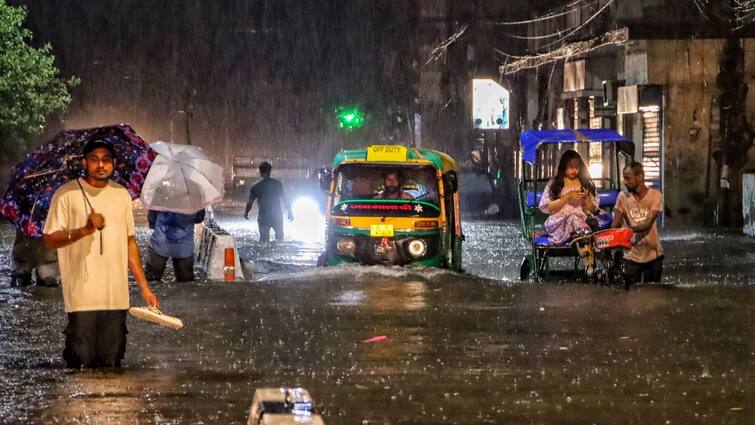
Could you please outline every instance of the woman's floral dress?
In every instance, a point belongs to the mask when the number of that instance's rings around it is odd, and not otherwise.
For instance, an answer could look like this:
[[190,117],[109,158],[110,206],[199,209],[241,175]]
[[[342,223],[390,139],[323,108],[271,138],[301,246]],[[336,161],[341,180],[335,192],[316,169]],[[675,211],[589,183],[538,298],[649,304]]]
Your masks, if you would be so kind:
[[[539,209],[543,212],[549,215],[544,225],[549,237],[549,241],[554,245],[560,245],[572,239],[574,233],[580,230],[588,232],[591,232],[590,226],[586,223],[587,215],[583,207],[584,197],[582,200],[572,199],[568,201],[559,211],[551,212],[547,205],[553,200],[550,195],[550,188],[553,181],[551,180],[546,186],[543,192],[539,205]],[[570,192],[581,190],[578,188],[570,188],[564,187],[560,194],[561,198]],[[598,205],[598,198],[595,196],[590,196],[594,205]]]

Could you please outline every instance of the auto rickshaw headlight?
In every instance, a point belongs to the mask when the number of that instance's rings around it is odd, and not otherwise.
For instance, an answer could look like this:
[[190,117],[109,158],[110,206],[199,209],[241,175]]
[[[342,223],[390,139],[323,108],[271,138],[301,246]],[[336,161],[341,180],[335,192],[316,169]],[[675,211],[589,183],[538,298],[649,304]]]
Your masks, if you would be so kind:
[[427,242],[421,239],[413,239],[408,243],[407,248],[410,255],[415,258],[419,258],[425,255],[427,251]]
[[356,249],[356,245],[355,241],[351,238],[345,237],[347,238],[340,238],[337,240],[336,247],[337,251],[342,254],[349,255],[353,254]]

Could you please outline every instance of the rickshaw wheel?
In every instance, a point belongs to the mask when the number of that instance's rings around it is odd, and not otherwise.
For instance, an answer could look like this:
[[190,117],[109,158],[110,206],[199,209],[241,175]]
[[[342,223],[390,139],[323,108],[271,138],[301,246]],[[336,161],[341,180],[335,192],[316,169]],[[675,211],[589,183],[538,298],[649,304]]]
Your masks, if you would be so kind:
[[530,258],[525,257],[522,262],[520,268],[520,280],[523,281],[529,280],[528,279],[532,269],[532,265],[529,259]]
[[620,268],[612,267],[608,272],[608,281],[609,285],[622,286],[628,291],[628,285],[626,284],[626,280]]

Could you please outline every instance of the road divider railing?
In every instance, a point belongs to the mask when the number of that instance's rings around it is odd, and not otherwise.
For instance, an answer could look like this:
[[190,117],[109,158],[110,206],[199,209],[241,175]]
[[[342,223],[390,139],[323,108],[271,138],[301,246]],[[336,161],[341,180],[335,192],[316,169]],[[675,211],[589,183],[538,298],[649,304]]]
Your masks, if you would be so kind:
[[195,233],[195,267],[199,269],[205,280],[220,280],[231,281],[244,280],[243,272],[233,236],[219,226],[214,219],[209,218],[197,226]]

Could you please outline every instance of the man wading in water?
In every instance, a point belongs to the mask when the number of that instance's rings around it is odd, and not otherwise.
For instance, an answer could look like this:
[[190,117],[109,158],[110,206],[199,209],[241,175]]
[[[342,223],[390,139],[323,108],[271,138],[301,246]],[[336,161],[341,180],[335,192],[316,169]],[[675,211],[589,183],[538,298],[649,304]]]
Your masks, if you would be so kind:
[[70,181],[59,188],[53,196],[44,229],[44,245],[57,249],[65,305],[68,321],[65,331],[66,338],[63,356],[68,368],[97,367],[120,367],[126,349],[126,315],[129,307],[128,270],[132,272],[140,288],[143,299],[150,306],[159,307],[159,300],[149,287],[143,271],[138,247],[134,237],[134,223],[131,198],[126,188],[110,180],[116,160],[113,145],[104,140],[92,140],[85,145],[82,163],[87,177]]

